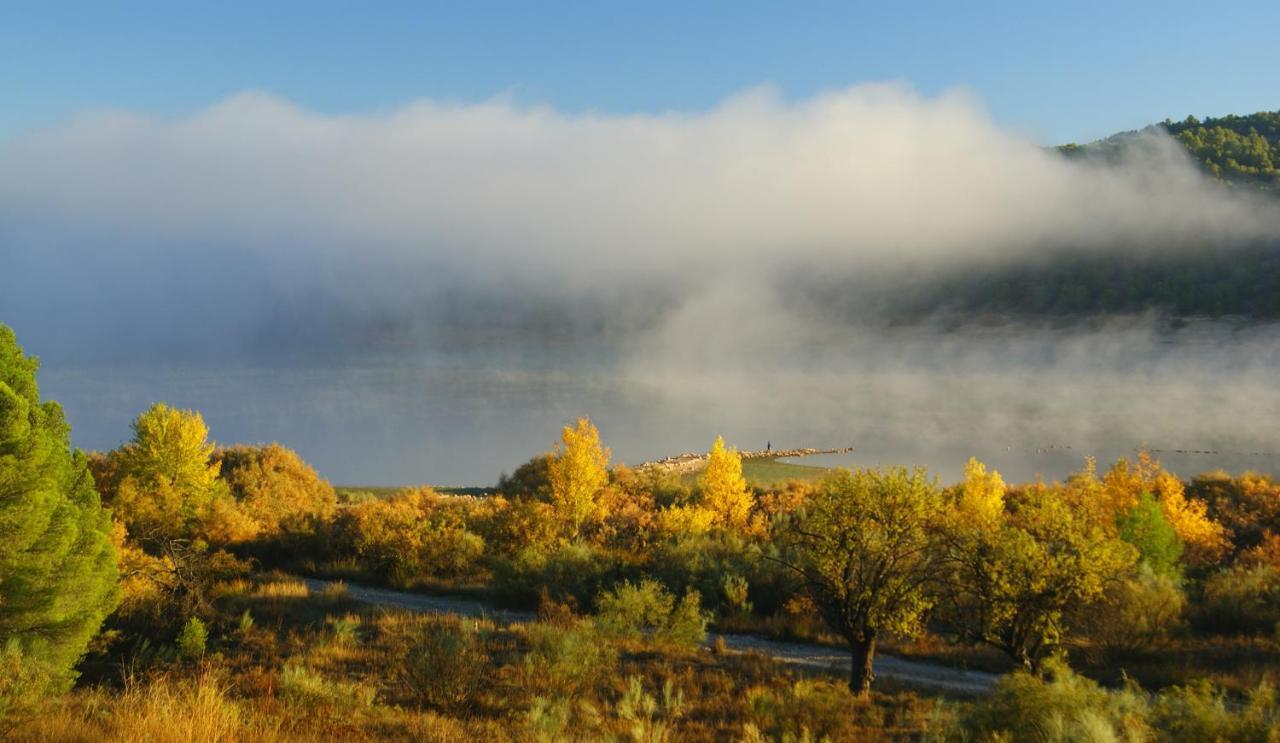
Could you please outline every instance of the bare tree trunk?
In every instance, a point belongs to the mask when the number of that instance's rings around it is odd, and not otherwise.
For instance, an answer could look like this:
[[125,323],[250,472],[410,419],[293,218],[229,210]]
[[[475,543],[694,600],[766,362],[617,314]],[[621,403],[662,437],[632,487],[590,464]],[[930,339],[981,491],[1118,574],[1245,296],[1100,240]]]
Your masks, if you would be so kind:
[[874,679],[873,664],[876,642],[876,635],[873,633],[850,640],[851,660],[851,672],[849,684],[850,689],[856,696],[864,696],[868,694]]

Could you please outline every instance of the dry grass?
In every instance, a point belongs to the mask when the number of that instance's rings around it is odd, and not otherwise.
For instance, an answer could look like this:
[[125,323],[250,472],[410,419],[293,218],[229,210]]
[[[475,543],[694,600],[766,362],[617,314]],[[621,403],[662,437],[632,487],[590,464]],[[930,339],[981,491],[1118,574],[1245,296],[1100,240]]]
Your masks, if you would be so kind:
[[[643,639],[611,640],[600,637],[586,620],[562,619],[553,624],[499,625],[491,621],[384,611],[354,604],[336,611],[331,601],[296,583],[268,577],[222,585],[211,626],[209,662],[194,666],[165,661],[118,684],[78,689],[18,730],[14,740],[53,743],[60,741],[183,741],[566,740],[628,740],[639,734],[655,740],[739,740],[752,728],[773,738],[823,730],[835,739],[906,740],[923,733],[933,703],[907,694],[878,694],[856,706],[840,679],[804,679],[763,658],[657,646]],[[254,621],[241,621],[247,609]]]

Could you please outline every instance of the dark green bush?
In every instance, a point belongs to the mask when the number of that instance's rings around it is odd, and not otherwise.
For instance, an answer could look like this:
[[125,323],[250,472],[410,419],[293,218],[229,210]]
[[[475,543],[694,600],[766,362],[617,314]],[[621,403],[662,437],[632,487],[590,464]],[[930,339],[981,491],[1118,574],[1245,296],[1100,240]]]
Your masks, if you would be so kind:
[[1227,634],[1252,633],[1272,633],[1280,619],[1280,570],[1269,564],[1254,566],[1237,566],[1216,573],[1207,579],[1201,589],[1202,595],[1194,615],[1195,626],[1206,631]]

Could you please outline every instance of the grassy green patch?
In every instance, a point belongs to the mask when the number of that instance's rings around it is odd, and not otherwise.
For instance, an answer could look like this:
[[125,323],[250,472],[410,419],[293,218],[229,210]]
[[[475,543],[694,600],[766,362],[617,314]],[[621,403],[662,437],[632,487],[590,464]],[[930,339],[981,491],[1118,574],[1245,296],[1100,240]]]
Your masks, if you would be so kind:
[[828,472],[827,468],[809,465],[796,464],[779,461],[775,459],[748,459],[743,461],[743,474],[749,484],[761,486],[772,486],[794,480],[807,481],[818,479]]

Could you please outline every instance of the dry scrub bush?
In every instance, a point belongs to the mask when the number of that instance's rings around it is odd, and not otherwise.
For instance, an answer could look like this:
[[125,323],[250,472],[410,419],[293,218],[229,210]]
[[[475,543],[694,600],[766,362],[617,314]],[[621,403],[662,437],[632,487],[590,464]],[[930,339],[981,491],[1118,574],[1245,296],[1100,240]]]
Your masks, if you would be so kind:
[[1117,581],[1108,586],[1100,602],[1080,608],[1077,617],[1072,626],[1102,648],[1120,651],[1134,651],[1160,643],[1179,633],[1184,628],[1183,615],[1187,603],[1185,595],[1174,579],[1144,571]]
[[607,635],[617,637],[650,637],[656,641],[695,647],[705,641],[708,616],[702,612],[698,591],[688,591],[677,604],[674,596],[659,583],[643,579],[638,585],[627,581],[598,596],[596,621],[601,631]]
[[468,501],[440,496],[427,487],[404,491],[388,499],[362,503],[342,511],[334,524],[336,539],[342,553],[357,556],[367,567],[395,585],[410,586],[419,578],[470,579],[477,577],[484,551],[484,539],[467,527]]
[[294,539],[315,534],[319,527],[331,518],[336,506],[336,496],[332,486],[294,452],[278,444],[263,446],[236,446],[214,452],[212,460],[221,467],[221,478],[226,482],[239,510],[251,525],[251,538],[262,540]]
[[377,690],[364,684],[327,679],[321,673],[294,659],[285,665],[281,673],[279,692],[281,697],[292,709],[306,715],[317,716],[336,714],[349,715],[373,707]]
[[845,684],[813,679],[799,679],[789,686],[780,688],[761,686],[751,688],[746,693],[751,728],[759,740],[779,740],[850,739],[856,732],[850,711],[855,705],[855,699]]
[[522,688],[534,694],[555,698],[573,698],[592,690],[603,681],[615,675],[617,667],[617,651],[601,639],[589,624],[584,623],[575,627],[552,626],[539,624],[526,626],[523,631],[529,648],[521,660],[519,676]]
[[397,679],[419,704],[451,712],[464,711],[481,689],[490,671],[483,630],[478,630],[472,622],[451,621],[441,618],[429,617],[403,626],[399,639],[402,649],[401,659],[396,670]]
[[12,740],[46,743],[50,741],[109,741],[116,743],[267,743],[286,740],[278,723],[253,715],[241,704],[231,698],[229,686],[222,671],[205,667],[192,676],[157,675],[146,680],[128,677],[124,690],[117,695],[91,694],[77,706],[64,705],[56,713],[45,716],[16,734]]
[[1045,678],[1020,671],[1001,678],[991,696],[976,702],[948,737],[953,740],[1025,741],[1029,743],[1111,743],[1115,741],[1146,741],[1151,739],[1152,731],[1146,720],[1148,710],[1146,697],[1140,690],[1130,687],[1111,693],[1090,680],[1074,673],[1061,660],[1051,659],[1044,664]]
[[1223,691],[1204,681],[1184,687],[1175,687],[1160,693],[1152,709],[1151,724],[1157,730],[1161,741],[1247,741],[1270,742],[1280,739],[1280,711],[1274,687],[1264,683],[1252,690],[1243,704],[1228,699]]
[[974,703],[952,729],[938,736],[947,740],[1024,741],[1054,743],[1072,741],[1178,743],[1185,741],[1235,741],[1264,743],[1280,739],[1280,709],[1274,688],[1265,683],[1253,689],[1242,703],[1228,698],[1225,692],[1206,681],[1163,690],[1153,697],[1132,684],[1111,692],[1070,671],[1060,660],[1048,664],[1045,679],[1019,671],[1001,679],[992,695]]
[[649,694],[645,689],[639,677],[633,675],[628,678],[626,690],[614,708],[615,715],[624,722],[627,734],[634,743],[667,743],[676,739],[676,725],[685,712],[685,704],[683,692],[676,689],[672,681],[668,679],[664,682],[660,697]]
[[1202,599],[1198,604],[1195,620],[1197,625],[1209,631],[1224,633],[1272,633],[1280,619],[1280,567],[1265,564],[1252,567],[1238,566],[1221,571],[1210,577],[1202,587]]

